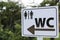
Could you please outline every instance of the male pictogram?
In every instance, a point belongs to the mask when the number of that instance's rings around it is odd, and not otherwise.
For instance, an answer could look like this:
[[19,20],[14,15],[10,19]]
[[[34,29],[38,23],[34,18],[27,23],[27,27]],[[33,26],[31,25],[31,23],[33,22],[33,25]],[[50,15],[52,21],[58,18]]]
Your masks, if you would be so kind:
[[25,10],[24,16],[26,20],[27,18],[27,12]]
[[33,17],[33,12],[31,10],[30,15],[31,20]]

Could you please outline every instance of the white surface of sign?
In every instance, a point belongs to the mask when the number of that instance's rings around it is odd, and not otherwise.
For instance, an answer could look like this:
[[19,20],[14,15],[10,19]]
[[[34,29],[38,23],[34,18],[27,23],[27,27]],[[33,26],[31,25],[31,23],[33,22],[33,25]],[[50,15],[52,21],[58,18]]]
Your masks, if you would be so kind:
[[22,9],[21,13],[22,11],[21,16],[22,30],[22,36],[32,37],[36,37],[40,36],[45,37],[52,37],[50,38],[54,37],[58,37],[59,29],[58,30],[59,25],[58,27],[59,22],[57,21],[59,21],[58,18],[58,6],[50,6],[48,7],[33,8],[26,8]]

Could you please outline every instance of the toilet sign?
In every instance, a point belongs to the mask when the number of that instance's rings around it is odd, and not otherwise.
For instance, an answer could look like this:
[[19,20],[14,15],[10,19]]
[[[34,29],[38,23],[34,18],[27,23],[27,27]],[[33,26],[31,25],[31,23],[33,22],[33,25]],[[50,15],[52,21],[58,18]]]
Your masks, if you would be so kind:
[[35,37],[39,36],[48,37],[57,37],[58,35],[58,22],[59,24],[58,19],[58,7],[56,6],[49,6],[51,7],[47,7],[33,8],[28,8],[22,9],[21,17],[22,29],[22,36]]

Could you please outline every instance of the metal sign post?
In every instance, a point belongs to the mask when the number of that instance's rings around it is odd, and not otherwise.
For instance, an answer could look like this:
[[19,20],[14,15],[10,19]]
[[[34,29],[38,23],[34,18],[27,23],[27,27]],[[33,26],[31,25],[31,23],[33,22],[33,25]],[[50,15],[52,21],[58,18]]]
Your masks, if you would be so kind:
[[43,40],[43,37],[37,37],[37,40]]

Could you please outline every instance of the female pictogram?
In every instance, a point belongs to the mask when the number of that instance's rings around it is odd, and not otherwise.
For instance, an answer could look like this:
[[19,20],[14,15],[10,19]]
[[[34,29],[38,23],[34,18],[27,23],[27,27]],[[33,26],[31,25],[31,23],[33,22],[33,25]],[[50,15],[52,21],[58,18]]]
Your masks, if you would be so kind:
[[25,10],[24,16],[26,20],[27,18],[27,12]]

